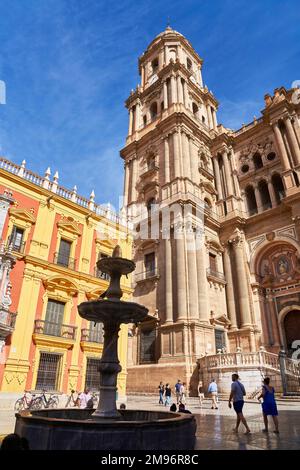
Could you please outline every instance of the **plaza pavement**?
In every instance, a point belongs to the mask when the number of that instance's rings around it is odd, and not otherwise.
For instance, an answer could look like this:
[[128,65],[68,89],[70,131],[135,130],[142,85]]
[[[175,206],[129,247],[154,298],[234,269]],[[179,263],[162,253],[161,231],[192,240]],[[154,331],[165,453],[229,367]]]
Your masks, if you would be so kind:
[[[244,429],[241,423],[239,434],[235,434],[232,430],[235,424],[235,414],[233,410],[228,408],[227,401],[219,401],[219,410],[211,410],[211,403],[209,399],[205,399],[202,409],[200,406],[197,398],[188,398],[186,407],[195,414],[197,422],[197,437],[195,450],[285,450],[289,449],[294,450],[300,450],[300,401],[286,400],[281,400],[277,401],[279,413],[279,423],[280,435],[273,434],[273,423],[270,419],[269,430],[268,434],[262,433],[263,423],[261,411],[261,405],[257,402],[251,401],[246,402],[244,408],[244,413],[251,431],[251,435],[244,435]],[[127,409],[163,410],[168,408],[158,404],[158,397],[150,396],[128,396]],[[0,409],[0,437],[14,431],[14,411]]]

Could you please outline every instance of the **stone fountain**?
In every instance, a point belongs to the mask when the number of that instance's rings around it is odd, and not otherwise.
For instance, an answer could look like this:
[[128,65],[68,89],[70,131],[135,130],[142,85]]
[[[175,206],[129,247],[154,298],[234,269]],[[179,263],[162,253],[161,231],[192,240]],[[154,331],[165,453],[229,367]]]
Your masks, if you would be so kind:
[[21,436],[27,438],[31,449],[64,450],[190,450],[194,449],[196,425],[194,416],[190,414],[176,413],[167,411],[123,410],[118,411],[116,405],[117,377],[121,369],[118,357],[118,336],[121,323],[133,323],[138,324],[148,316],[148,308],[133,302],[121,301],[122,293],[120,282],[121,276],[130,274],[135,268],[135,262],[122,258],[121,250],[118,245],[114,250],[112,257],[104,258],[98,261],[97,265],[99,270],[110,275],[110,283],[108,289],[98,300],[81,303],[78,307],[79,315],[88,320],[96,323],[103,322],[104,336],[104,346],[99,368],[100,390],[100,395],[98,407],[95,411],[87,409],[49,409],[33,411],[22,411],[16,414],[16,421],[15,432]]

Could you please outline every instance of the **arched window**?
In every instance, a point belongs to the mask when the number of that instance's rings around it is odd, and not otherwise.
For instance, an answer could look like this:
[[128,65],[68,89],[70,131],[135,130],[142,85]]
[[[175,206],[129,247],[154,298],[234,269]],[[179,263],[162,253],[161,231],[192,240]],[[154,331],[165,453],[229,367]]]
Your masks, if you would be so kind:
[[147,117],[145,114],[143,117],[143,120],[144,128],[147,124]]
[[159,65],[159,62],[157,56],[156,58],[152,60],[151,64],[152,68],[152,72],[155,73],[156,73]]
[[258,188],[260,195],[263,209],[266,210],[272,207],[272,205],[270,197],[267,183],[265,180],[261,180],[258,184]]
[[193,102],[192,105],[192,110],[195,117],[198,118],[198,115],[199,109],[196,103]]
[[205,124],[206,120],[205,121],[205,116],[202,116],[202,123]]
[[253,157],[254,166],[256,170],[257,170],[263,167],[263,164],[261,156],[259,153],[256,153]]
[[150,107],[150,113],[152,122],[153,121],[156,119],[158,111],[157,110],[157,102],[153,102]]
[[277,203],[280,204],[282,199],[285,197],[285,191],[281,176],[279,174],[276,174],[272,175],[271,181],[273,185],[274,190]]
[[258,212],[257,205],[256,201],[255,194],[254,190],[252,186],[248,186],[245,190],[246,200],[247,204],[248,214],[251,215],[255,214]]
[[211,201],[207,198],[204,198],[204,206],[205,210],[210,211],[211,211],[212,207]]
[[187,59],[187,68],[188,70],[192,70],[192,62],[188,57]]

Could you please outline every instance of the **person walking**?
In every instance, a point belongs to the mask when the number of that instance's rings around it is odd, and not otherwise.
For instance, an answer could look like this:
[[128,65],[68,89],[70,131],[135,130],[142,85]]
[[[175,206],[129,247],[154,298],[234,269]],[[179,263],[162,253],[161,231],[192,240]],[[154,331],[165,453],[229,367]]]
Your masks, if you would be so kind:
[[218,393],[218,387],[216,382],[215,379],[212,379],[211,383],[209,385],[208,389],[208,393],[211,395],[212,403],[211,409],[218,409],[217,403],[216,400]]
[[159,395],[159,404],[162,404],[163,405],[164,388],[163,382],[160,382],[159,387],[158,385]]
[[171,401],[171,388],[168,383],[167,383],[165,387],[165,406],[170,405]]
[[85,389],[79,396],[80,404],[80,408],[83,409],[87,408],[88,403],[92,398],[92,396],[89,390],[90,389]]
[[184,381],[181,385],[180,390],[180,396],[179,403],[184,404],[185,406],[186,402],[186,384]]
[[251,432],[249,428],[245,418],[242,411],[244,404],[244,397],[246,393],[244,385],[239,381],[239,377],[236,373],[232,375],[231,392],[229,398],[228,405],[230,409],[232,407],[231,402],[233,400],[233,407],[237,415],[236,427],[234,428],[234,432],[238,433],[238,429],[241,421],[243,423],[246,429],[245,435]]
[[202,381],[199,381],[198,386],[198,394],[200,407],[202,408],[204,398],[203,383]]
[[275,398],[275,392],[274,388],[270,384],[270,378],[266,377],[263,382],[262,392],[258,398],[259,402],[262,397],[263,399],[262,408],[265,427],[262,431],[268,433],[268,415],[272,416],[275,428],[273,432],[277,434],[279,433],[278,424],[278,412],[276,403]]
[[180,391],[181,387],[182,383],[181,385],[181,381],[179,378],[177,382],[175,385],[175,393],[177,402],[177,406],[179,404],[180,400]]

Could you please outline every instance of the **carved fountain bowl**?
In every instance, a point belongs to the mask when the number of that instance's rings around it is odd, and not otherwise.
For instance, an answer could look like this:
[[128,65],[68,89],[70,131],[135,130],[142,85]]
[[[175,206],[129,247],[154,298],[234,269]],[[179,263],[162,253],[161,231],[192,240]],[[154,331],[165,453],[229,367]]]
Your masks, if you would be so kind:
[[123,258],[115,257],[106,257],[108,258],[103,258],[97,261],[97,265],[98,269],[105,273],[110,274],[114,272],[119,274],[124,275],[128,274],[134,271],[135,267],[135,263],[131,260]]
[[142,321],[148,316],[148,309],[145,307],[137,303],[118,300],[112,300],[107,299],[103,300],[99,300],[84,302],[78,306],[79,315],[83,318],[96,323],[100,322],[113,321],[121,323],[137,323]]

